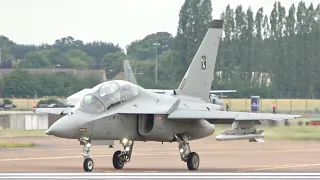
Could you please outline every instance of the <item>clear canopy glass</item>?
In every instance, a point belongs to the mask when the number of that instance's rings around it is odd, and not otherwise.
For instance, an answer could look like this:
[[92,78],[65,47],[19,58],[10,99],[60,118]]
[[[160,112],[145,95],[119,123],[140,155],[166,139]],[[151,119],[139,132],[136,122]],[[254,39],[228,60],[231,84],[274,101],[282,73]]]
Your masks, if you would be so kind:
[[104,112],[107,109],[120,103],[131,99],[139,94],[139,90],[138,86],[132,83],[126,81],[118,80],[112,80],[114,81],[110,81],[104,82],[92,88],[92,93],[85,95],[81,101],[80,104],[79,110],[88,113],[95,114]]
[[92,95],[85,95],[80,105],[80,110],[84,112],[94,114],[101,113],[105,111],[105,107],[101,100],[96,97]]

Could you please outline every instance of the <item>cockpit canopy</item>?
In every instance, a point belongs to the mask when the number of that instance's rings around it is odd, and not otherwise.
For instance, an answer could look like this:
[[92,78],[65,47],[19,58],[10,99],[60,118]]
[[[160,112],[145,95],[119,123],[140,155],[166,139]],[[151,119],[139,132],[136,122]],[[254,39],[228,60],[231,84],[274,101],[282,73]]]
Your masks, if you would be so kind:
[[112,80],[114,81],[110,81],[104,82],[92,88],[91,93],[88,94],[84,96],[80,103],[80,108],[78,109],[84,112],[94,114],[101,113],[105,111],[110,107],[122,102],[129,100],[139,94],[139,90],[138,86],[132,83],[126,81],[118,80]]

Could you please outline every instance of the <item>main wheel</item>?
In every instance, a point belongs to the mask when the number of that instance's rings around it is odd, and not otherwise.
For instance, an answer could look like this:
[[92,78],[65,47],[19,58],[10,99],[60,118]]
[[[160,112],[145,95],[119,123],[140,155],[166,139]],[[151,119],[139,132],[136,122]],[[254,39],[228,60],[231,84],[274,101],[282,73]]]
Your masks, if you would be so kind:
[[83,167],[85,172],[91,172],[93,170],[94,166],[93,160],[91,158],[87,158],[84,160]]
[[188,155],[187,164],[189,170],[197,170],[199,166],[200,160],[200,159],[197,153],[196,152],[192,152]]
[[115,169],[122,169],[124,165],[124,163],[119,156],[121,153],[121,151],[116,151],[113,156],[113,165]]

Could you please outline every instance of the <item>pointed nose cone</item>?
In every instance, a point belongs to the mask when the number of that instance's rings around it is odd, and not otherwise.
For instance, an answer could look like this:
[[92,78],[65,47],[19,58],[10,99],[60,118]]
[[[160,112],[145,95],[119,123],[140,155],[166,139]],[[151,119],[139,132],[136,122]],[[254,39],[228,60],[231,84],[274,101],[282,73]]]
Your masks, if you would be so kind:
[[50,129],[49,128],[46,132],[45,130],[45,134],[49,135],[53,135],[50,133]]
[[73,138],[73,136],[76,132],[76,128],[78,125],[74,119],[75,118],[69,118],[68,116],[64,116],[58,120],[53,124],[51,126],[45,133],[48,135],[52,135],[57,137],[66,138]]

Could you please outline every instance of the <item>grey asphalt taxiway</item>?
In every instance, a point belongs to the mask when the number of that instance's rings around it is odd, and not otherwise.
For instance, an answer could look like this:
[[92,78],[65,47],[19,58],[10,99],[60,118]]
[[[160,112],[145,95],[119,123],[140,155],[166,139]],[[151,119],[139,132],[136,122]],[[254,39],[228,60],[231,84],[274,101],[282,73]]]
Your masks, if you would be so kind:
[[[197,172],[210,173],[237,173],[262,172],[311,173],[319,172],[320,168],[320,143],[315,141],[266,141],[263,143],[252,143],[245,140],[237,141],[220,142],[215,140],[213,136],[205,139],[190,141],[191,150],[197,152],[200,157],[200,165]],[[69,140],[49,136],[45,137],[1,137],[0,140],[19,142],[33,142],[37,146],[30,148],[23,148],[1,149],[0,158],[0,173],[83,173],[83,167],[82,147],[77,140]],[[117,173],[121,172],[152,172],[156,173],[161,172],[172,172],[195,173],[188,170],[186,164],[180,160],[177,143],[135,142],[132,157],[130,162],[126,164],[122,170],[115,170],[112,165],[112,156],[115,150],[122,150],[122,146],[116,141],[113,149],[106,146],[92,146],[91,154],[94,161],[94,172],[100,173],[111,172]]]

